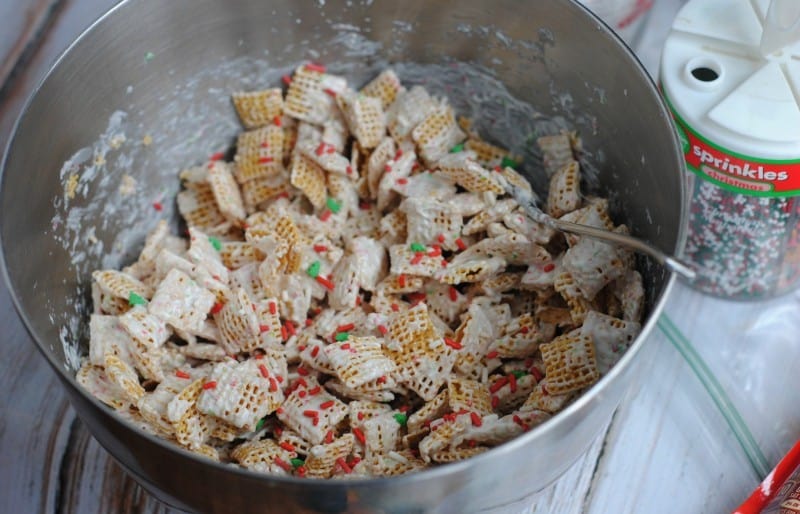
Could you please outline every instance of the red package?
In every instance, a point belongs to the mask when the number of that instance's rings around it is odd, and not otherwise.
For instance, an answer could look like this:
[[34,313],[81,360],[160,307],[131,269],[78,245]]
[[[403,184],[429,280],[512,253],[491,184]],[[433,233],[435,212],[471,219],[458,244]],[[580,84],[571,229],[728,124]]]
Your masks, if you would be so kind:
[[794,446],[744,503],[735,510],[733,514],[800,514],[800,440]]

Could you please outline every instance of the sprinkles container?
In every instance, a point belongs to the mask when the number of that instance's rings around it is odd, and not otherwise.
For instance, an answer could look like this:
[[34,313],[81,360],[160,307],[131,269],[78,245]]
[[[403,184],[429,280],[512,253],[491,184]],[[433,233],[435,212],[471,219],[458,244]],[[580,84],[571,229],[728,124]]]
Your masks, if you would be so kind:
[[691,0],[678,13],[663,51],[661,67],[662,90],[676,122],[688,170],[689,192],[689,227],[685,256],[697,266],[696,289],[721,297],[745,300],[771,297],[791,290],[800,278],[800,120],[800,43],[794,43],[769,55],[761,55],[759,48],[769,1]]

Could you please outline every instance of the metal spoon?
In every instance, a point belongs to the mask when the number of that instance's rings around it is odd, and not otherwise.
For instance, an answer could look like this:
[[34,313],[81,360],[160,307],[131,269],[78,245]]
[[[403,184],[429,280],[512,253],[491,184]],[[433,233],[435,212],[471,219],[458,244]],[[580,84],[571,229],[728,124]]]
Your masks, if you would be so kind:
[[614,244],[627,247],[650,256],[669,270],[689,280],[693,280],[696,276],[696,272],[689,264],[674,256],[666,253],[649,243],[634,237],[598,228],[557,219],[546,214],[537,206],[533,194],[523,190],[509,186],[507,191],[525,211],[532,220],[555,230],[593,238]]

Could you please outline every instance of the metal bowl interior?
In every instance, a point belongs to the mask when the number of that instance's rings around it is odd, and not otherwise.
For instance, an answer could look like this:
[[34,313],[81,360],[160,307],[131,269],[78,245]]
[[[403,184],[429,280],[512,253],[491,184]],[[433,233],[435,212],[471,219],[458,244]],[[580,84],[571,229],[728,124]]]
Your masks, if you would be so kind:
[[[5,156],[0,194],[0,232],[6,276],[16,306],[36,344],[58,374],[78,413],[101,444],[152,493],[174,506],[207,512],[372,512],[474,512],[521,498],[548,485],[582,454],[618,404],[629,383],[637,355],[674,280],[657,264],[639,259],[648,292],[648,320],[640,337],[607,376],[559,415],[517,439],[473,459],[398,478],[339,482],[307,481],[269,477],[206,461],[138,430],[83,393],[72,377],[87,338],[91,270],[122,265],[136,257],[145,233],[159,218],[173,214],[178,170],[231,145],[239,126],[229,102],[229,92],[277,84],[280,76],[305,60],[321,61],[359,85],[386,65],[393,65],[405,83],[419,83],[451,99],[461,114],[474,115],[482,135],[525,155],[524,169],[540,192],[544,186],[531,137],[568,127],[579,131],[585,145],[590,189],[611,197],[615,219],[665,250],[676,251],[682,241],[683,200],[682,160],[668,113],[653,83],[627,48],[597,19],[573,1],[464,0],[384,2],[337,0],[298,3],[290,0],[176,0],[125,0],[97,22],[63,55],[29,101]],[[134,193],[119,188],[128,176],[136,182]],[[162,213],[151,208],[154,200],[165,204]]]

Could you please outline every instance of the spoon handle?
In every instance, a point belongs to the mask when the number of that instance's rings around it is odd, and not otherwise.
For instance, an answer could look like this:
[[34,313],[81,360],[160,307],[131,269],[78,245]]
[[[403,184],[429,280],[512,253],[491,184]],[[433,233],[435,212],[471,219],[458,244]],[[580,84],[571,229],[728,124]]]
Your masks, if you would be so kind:
[[551,217],[548,224],[560,231],[593,238],[627,247],[648,255],[672,271],[689,280],[693,280],[696,276],[695,270],[688,264],[676,257],[666,254],[654,246],[642,240],[631,236],[610,231],[557,219]]

